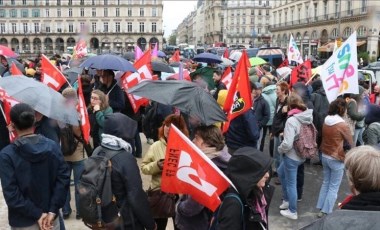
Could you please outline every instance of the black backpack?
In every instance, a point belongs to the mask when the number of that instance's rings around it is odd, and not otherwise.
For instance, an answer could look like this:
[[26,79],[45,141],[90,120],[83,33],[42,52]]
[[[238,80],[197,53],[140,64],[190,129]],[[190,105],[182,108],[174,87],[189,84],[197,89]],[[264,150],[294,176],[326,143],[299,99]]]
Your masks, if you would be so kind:
[[91,157],[90,157],[84,161],[84,169],[77,186],[79,197],[79,205],[78,210],[86,226],[92,229],[107,229],[107,224],[115,221],[118,217],[118,208],[116,204],[116,200],[112,193],[111,176],[112,166],[111,159],[118,154],[123,152],[125,150],[117,150],[119,151],[111,150],[100,146],[95,149]]
[[73,154],[76,151],[79,141],[75,136],[73,130],[72,125],[65,125],[65,127],[61,128],[60,131],[60,136],[61,150],[64,156],[69,156]]

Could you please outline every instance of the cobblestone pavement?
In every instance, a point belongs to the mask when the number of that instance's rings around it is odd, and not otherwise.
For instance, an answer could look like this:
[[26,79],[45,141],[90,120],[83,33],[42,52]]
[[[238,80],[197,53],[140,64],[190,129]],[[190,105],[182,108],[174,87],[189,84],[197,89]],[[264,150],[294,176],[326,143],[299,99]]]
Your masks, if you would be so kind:
[[[319,191],[323,178],[321,166],[316,166],[305,164],[305,180],[303,200],[298,203],[298,212],[299,218],[297,221],[291,220],[281,216],[278,208],[281,203],[281,186],[276,186],[275,193],[270,207],[269,218],[269,229],[276,230],[291,230],[298,229],[316,220],[316,215],[317,211],[315,207],[318,197]],[[65,225],[67,230],[80,230],[88,229],[81,221],[75,219],[75,206],[72,198],[71,204],[73,212],[68,220],[65,220]],[[0,230],[9,230],[10,228],[8,224],[7,213],[7,209],[1,188],[0,189]],[[346,178],[344,175],[338,196],[337,202],[342,201],[345,196],[349,194],[349,190]],[[150,177],[143,175],[142,176],[144,187],[146,189],[150,181]],[[144,154],[149,147],[144,136],[142,134],[143,152]],[[167,230],[173,230],[173,225],[171,220],[169,220]],[[73,191],[73,187],[71,186],[72,197],[74,197]],[[141,159],[138,159],[138,164],[141,164]],[[267,150],[263,152],[267,154]]]

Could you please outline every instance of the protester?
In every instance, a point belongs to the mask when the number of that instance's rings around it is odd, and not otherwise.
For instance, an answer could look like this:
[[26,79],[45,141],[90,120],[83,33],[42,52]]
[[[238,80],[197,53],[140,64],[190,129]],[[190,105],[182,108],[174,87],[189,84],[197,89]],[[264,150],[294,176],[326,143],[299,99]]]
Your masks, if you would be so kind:
[[268,122],[270,118],[270,107],[269,105],[262,95],[262,86],[260,83],[256,82],[255,84],[252,84],[253,90],[252,88],[253,108],[254,112],[257,120],[260,134],[260,136],[258,140],[257,149],[259,149],[263,148],[262,143],[262,139],[265,138],[263,134],[263,129],[264,127]]
[[379,85],[375,85],[375,87],[373,88],[373,92],[374,93],[370,94],[370,102],[373,104],[380,105],[380,87]]
[[380,123],[378,122],[373,122],[367,127],[363,133],[363,140],[366,145],[371,145],[372,147],[379,148],[380,146]]
[[147,197],[142,187],[142,181],[137,163],[132,153],[132,148],[128,141],[130,136],[134,136],[135,132],[134,130],[131,134],[126,126],[128,123],[128,118],[124,115],[120,113],[115,113],[106,117],[104,121],[104,135],[102,133],[101,148],[122,152],[113,157],[111,160],[112,168],[111,178],[112,182],[112,192],[116,199],[117,205],[124,224],[123,229],[127,229],[144,230],[142,229],[152,230],[157,229],[150,211]]
[[[272,160],[268,155],[261,152],[255,148],[249,147],[244,147],[237,150],[231,158],[227,166],[226,174],[235,186],[237,191],[231,187],[227,191],[221,205],[216,218],[218,230],[228,230],[232,229],[236,230],[251,229],[267,229],[268,225],[268,211],[273,192],[272,188],[268,185],[266,183],[269,177],[269,171],[272,164]],[[240,201],[237,199],[231,196],[233,193],[235,197],[239,197]]]
[[[260,147],[260,151],[264,151],[265,142],[265,138],[268,132],[269,134],[273,123],[273,120],[275,112],[277,95],[276,94],[276,85],[272,84],[264,88],[262,92],[262,95],[268,104],[270,109],[270,117],[267,123],[263,128],[263,137],[261,141]],[[269,152],[271,157],[273,157],[273,138],[270,139]]]
[[120,87],[115,79],[115,75],[113,71],[114,70],[104,70],[103,69],[101,77],[100,75],[100,81],[101,85],[97,88],[107,95],[108,99],[108,102],[110,106],[114,112],[120,112],[124,110],[125,106],[125,102],[124,93],[122,89]]
[[264,75],[260,77],[260,82],[264,88],[269,84],[267,83],[277,83],[277,78],[272,74],[273,68],[269,65],[263,65],[261,69],[264,71]]
[[222,72],[219,70],[214,70],[213,77],[213,79],[215,83],[215,87],[211,92],[213,93],[211,93],[215,99],[216,100],[218,99],[218,95],[220,90],[224,90],[227,89],[225,84],[221,81],[222,76]]
[[35,112],[30,106],[23,103],[20,103],[12,107],[10,114],[11,122],[11,129],[15,130],[18,137],[14,143],[9,145],[2,150],[0,154],[0,176],[4,197],[8,207],[8,214],[9,224],[12,229],[60,229],[60,224],[57,217],[60,208],[62,208],[65,202],[69,185],[69,173],[67,165],[64,161],[59,145],[53,141],[43,136],[34,134]]
[[108,115],[113,113],[113,109],[109,106],[108,101],[106,96],[102,91],[98,90],[93,90],[91,96],[91,102],[89,112],[89,116],[91,127],[91,135],[93,139],[93,144],[94,148],[95,148],[100,145],[101,137],[102,132],[103,134],[104,123],[105,117]]
[[[148,150],[143,159],[141,165],[141,170],[143,174],[147,175],[151,175],[151,179],[149,189],[152,193],[157,192],[161,192],[161,177],[166,150],[167,143],[167,139],[169,131],[171,124],[175,125],[184,135],[189,136],[185,121],[181,115],[176,115],[172,114],[172,115],[167,116],[163,123],[158,132],[159,140],[153,143]],[[157,225],[157,230],[165,230],[166,228],[169,216],[165,217],[162,216],[158,213],[153,213],[153,216]]]
[[36,121],[35,126],[35,132],[36,134],[40,134],[52,140],[58,144],[60,144],[60,132],[59,127],[57,121],[47,117],[40,113],[36,111],[35,112],[35,117]]
[[347,106],[346,102],[342,98],[338,98],[330,104],[328,115],[325,120],[322,131],[322,142],[321,146],[323,171],[323,181],[321,187],[317,204],[317,207],[320,211],[317,217],[322,217],[327,214],[331,213],[337,198],[337,194],[340,186],[344,171],[344,167],[345,151],[343,147],[345,141],[349,146],[353,146],[353,142],[349,126],[344,120],[343,117],[345,115]]
[[[209,126],[200,126],[195,129],[195,136],[193,142],[205,155],[223,171],[225,171],[227,167],[228,162],[231,157],[226,148],[224,143],[224,139],[220,129],[213,125]],[[180,199],[177,205],[175,222],[176,220],[176,227],[181,230],[190,230],[207,229],[210,219],[209,215],[210,211],[202,205],[192,199],[190,195],[183,195]]]
[[364,110],[364,106],[362,103],[362,98],[364,91],[365,91],[363,87],[359,86],[359,94],[355,95],[353,94],[346,94],[345,97],[347,104],[347,118],[349,122],[351,130],[353,131],[353,142],[355,147],[357,142],[358,140],[361,146],[362,144],[363,146],[362,134],[364,126],[364,121],[365,115]]
[[286,122],[284,132],[284,139],[278,148],[278,152],[284,154],[283,159],[278,169],[278,174],[280,178],[282,186],[283,201],[280,207],[281,211],[280,210],[281,215],[294,220],[298,219],[297,206],[297,173],[298,167],[306,160],[300,157],[294,148],[294,141],[296,136],[300,134],[301,126],[305,124],[311,124],[313,119],[312,114],[312,110],[307,108],[301,97],[296,94],[292,93],[287,100],[289,109],[288,114],[289,117]]

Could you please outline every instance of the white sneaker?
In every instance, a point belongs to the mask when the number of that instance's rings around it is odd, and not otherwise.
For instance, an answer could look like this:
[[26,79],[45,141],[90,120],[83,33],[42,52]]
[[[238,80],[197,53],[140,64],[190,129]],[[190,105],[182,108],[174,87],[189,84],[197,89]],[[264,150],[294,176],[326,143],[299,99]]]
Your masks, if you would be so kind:
[[297,220],[298,218],[297,212],[293,213],[288,209],[286,210],[281,210],[280,213],[281,215],[288,218],[293,220]]
[[279,207],[279,209],[284,210],[288,209],[289,207],[289,202],[285,201],[282,201],[282,203]]

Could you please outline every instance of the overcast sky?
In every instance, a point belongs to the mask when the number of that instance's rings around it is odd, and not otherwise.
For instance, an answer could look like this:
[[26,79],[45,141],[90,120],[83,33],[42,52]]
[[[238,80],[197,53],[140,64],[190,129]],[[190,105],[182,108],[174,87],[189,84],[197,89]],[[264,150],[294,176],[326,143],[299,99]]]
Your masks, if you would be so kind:
[[185,0],[179,1],[165,0],[167,1],[163,1],[164,10],[163,11],[163,24],[165,32],[164,37],[169,37],[172,32],[172,30],[176,29],[177,27],[187,15],[195,9],[197,2],[196,0]]

